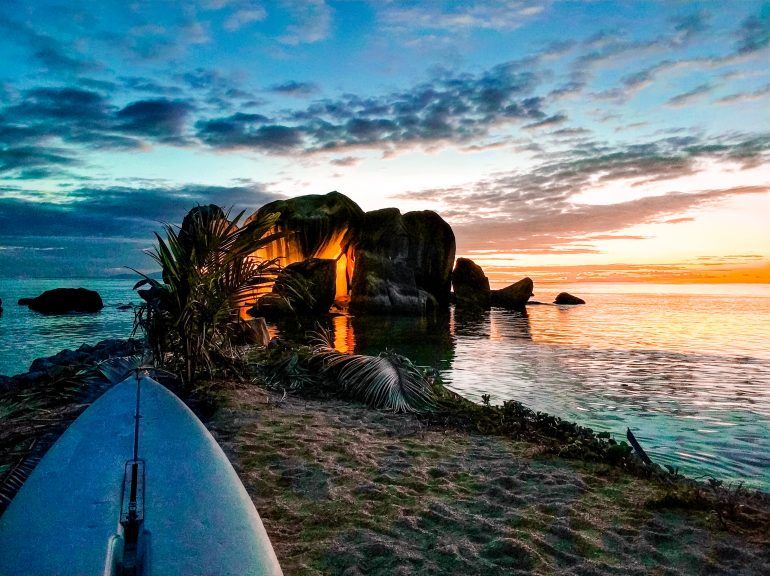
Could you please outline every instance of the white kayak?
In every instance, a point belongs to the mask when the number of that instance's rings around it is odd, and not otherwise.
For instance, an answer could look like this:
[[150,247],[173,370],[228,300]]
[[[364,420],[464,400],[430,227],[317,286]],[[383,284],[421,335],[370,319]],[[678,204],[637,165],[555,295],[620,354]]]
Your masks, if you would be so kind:
[[98,575],[103,576],[214,576],[279,575],[283,574],[255,506],[219,445],[193,413],[173,394],[148,376],[131,376],[105,393],[72,424],[36,467],[0,519],[0,576]]

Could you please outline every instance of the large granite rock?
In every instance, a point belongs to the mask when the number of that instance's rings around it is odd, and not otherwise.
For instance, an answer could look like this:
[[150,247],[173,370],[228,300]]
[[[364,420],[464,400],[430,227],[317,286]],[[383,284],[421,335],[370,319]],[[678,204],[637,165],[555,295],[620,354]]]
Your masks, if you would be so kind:
[[455,304],[457,308],[480,309],[488,309],[491,304],[491,294],[489,281],[481,267],[468,258],[458,258],[452,273],[452,282],[455,298]]
[[357,226],[364,213],[354,201],[339,192],[334,191],[324,195],[305,195],[285,200],[278,200],[264,205],[256,212],[255,217],[265,214],[279,213],[276,226],[287,235],[286,241],[292,243],[292,248],[297,247],[301,258],[310,258],[318,256],[320,251],[334,238]]
[[28,299],[21,299],[19,303],[26,303],[30,309],[47,315],[64,314],[74,312],[97,312],[102,309],[104,305],[98,292],[82,288],[59,288],[49,290],[34,298]]
[[533,281],[527,277],[505,288],[491,291],[491,305],[514,310],[524,310],[527,302],[533,294]]
[[448,224],[435,212],[427,211],[407,213],[403,215],[395,207],[365,213],[359,228],[352,231],[350,241],[355,259],[355,267],[352,281],[350,307],[355,313],[379,313],[422,314],[447,305],[449,301],[452,262],[454,258],[455,244],[454,234]]
[[[336,274],[345,274],[345,278],[336,278],[336,298],[350,295],[350,309],[356,313],[388,313],[420,314],[438,306],[445,307],[449,302],[452,266],[455,253],[455,238],[450,226],[435,212],[425,211],[402,214],[398,209],[392,208],[364,213],[356,203],[337,191],[324,195],[308,195],[269,203],[258,210],[256,214],[279,213],[276,228],[285,235],[262,250],[261,257],[284,259],[289,262],[314,258],[339,258]],[[260,305],[279,309],[283,306],[274,299],[265,297]],[[325,308],[325,292],[321,302]]]
[[433,296],[441,307],[448,306],[451,287],[451,277],[455,256],[456,245],[454,233],[448,223],[435,212],[426,210],[404,213],[403,218],[403,223],[409,238],[408,262],[413,268],[417,287]]
[[576,305],[585,304],[585,300],[565,292],[560,292],[556,297],[553,304],[572,305]]

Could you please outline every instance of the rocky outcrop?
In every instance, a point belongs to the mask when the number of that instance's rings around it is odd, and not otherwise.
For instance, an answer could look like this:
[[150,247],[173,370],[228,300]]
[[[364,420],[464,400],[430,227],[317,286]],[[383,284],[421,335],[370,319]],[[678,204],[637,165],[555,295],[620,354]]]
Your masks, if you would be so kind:
[[425,291],[435,298],[439,306],[444,307],[448,306],[451,287],[451,275],[455,258],[456,244],[454,232],[448,223],[435,212],[427,210],[410,212],[403,214],[403,222],[409,238],[408,262],[414,271],[417,288]]
[[455,298],[455,304],[457,308],[480,309],[488,309],[491,304],[491,293],[489,281],[481,267],[468,258],[458,258],[452,273],[452,282]]
[[565,292],[560,292],[556,297],[553,304],[570,305],[576,305],[585,304],[585,300]]
[[397,208],[388,208],[365,213],[359,228],[350,231],[349,241],[355,260],[355,267],[351,286],[350,309],[357,313],[382,313],[421,314],[447,305],[449,300],[451,277],[451,269],[455,251],[455,237],[449,225],[437,214],[431,211],[410,212],[402,215]]
[[515,310],[524,310],[528,300],[533,294],[533,281],[527,277],[505,288],[491,291],[491,304],[492,306]]
[[285,200],[278,200],[264,205],[256,212],[255,217],[275,213],[279,215],[275,226],[286,235],[276,248],[284,254],[270,254],[270,257],[296,255],[297,259],[304,259],[321,256],[321,252],[332,242],[339,238],[352,228],[356,228],[364,213],[354,201],[339,192],[334,191],[324,195],[305,195]]
[[102,309],[104,305],[98,292],[81,288],[59,288],[49,290],[34,298],[19,300],[19,304],[26,304],[30,309],[47,315],[64,314],[74,312],[97,312]]
[[[275,229],[283,236],[255,251],[255,256],[266,259],[278,259],[288,270],[297,263],[311,259],[334,260],[336,264],[335,277],[335,299],[343,301],[349,297],[350,309],[356,313],[399,314],[419,314],[438,307],[446,307],[449,302],[452,268],[455,252],[455,238],[451,227],[434,211],[419,211],[402,214],[396,207],[364,213],[356,203],[337,191],[324,195],[309,195],[268,203],[255,214],[278,214]],[[271,308],[270,315],[285,308],[272,293],[263,297],[257,308]],[[321,291],[318,308],[326,310],[327,294]]]

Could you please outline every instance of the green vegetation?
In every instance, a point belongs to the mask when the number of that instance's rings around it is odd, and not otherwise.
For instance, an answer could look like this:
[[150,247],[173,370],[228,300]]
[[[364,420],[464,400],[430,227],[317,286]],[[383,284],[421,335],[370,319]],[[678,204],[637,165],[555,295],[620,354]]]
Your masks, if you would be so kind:
[[[557,457],[539,442],[475,432],[470,424],[463,430],[412,414],[393,415],[342,400],[283,397],[250,385],[230,388],[224,395],[219,410],[208,423],[238,471],[258,509],[286,574],[304,575],[477,574],[674,574],[725,573],[762,574],[770,558],[765,555],[769,542],[767,505],[754,507],[754,525],[729,520],[724,526],[709,506],[688,507],[664,501],[673,488],[666,483],[644,479],[607,464]],[[748,519],[749,501],[742,497],[741,504]]]
[[292,346],[285,343],[273,346],[266,350],[256,351],[251,356],[251,365],[255,376],[264,380],[268,387],[277,390],[286,390],[311,395],[331,395],[365,402],[369,407],[396,412],[428,413],[435,408],[435,396],[433,386],[422,371],[407,358],[389,351],[385,351],[376,356],[341,353],[335,349],[329,333],[323,330],[314,333],[311,346]]
[[162,283],[145,275],[136,287],[144,300],[137,316],[137,324],[144,332],[156,362],[181,375],[188,387],[204,373],[211,375],[215,366],[232,366],[239,356],[233,344],[242,333],[238,315],[240,307],[248,296],[274,279],[279,269],[275,260],[259,260],[251,256],[256,250],[274,240],[278,235],[270,233],[278,215],[266,213],[252,218],[241,226],[242,212],[233,218],[219,211],[199,207],[188,214],[182,227],[165,226],[165,239],[156,233],[157,245],[149,254],[161,266],[163,277]]

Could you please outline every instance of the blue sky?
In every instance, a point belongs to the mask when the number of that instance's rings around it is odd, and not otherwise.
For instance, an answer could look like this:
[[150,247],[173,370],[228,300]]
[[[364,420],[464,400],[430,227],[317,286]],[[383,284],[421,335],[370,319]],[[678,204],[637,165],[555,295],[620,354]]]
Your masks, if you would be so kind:
[[203,0],[187,2],[5,2],[0,5],[0,226],[0,276],[100,276],[150,264],[142,254],[160,221],[177,222],[194,203],[211,202],[253,210],[273,198],[339,190],[369,209],[396,204],[403,209],[436,209],[454,225],[460,253],[477,259],[501,278],[534,271],[544,278],[609,278],[620,265],[626,278],[648,274],[682,275],[706,262],[715,269],[766,266],[770,251],[770,161],[770,4],[766,1],[706,2],[528,2],[365,2]]

